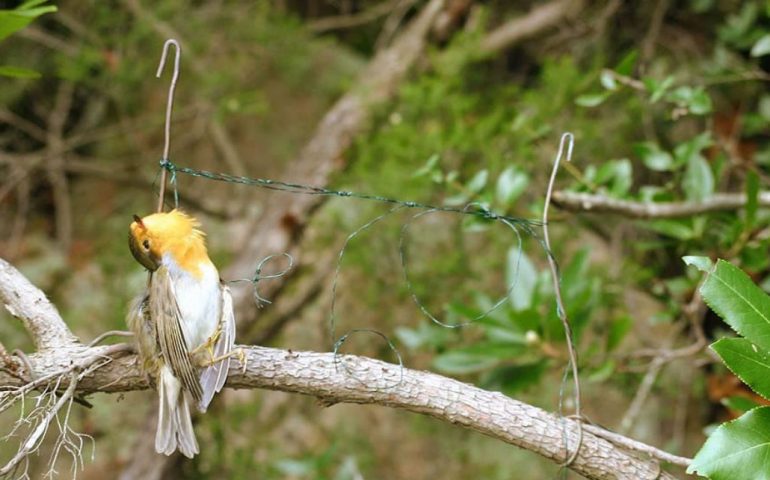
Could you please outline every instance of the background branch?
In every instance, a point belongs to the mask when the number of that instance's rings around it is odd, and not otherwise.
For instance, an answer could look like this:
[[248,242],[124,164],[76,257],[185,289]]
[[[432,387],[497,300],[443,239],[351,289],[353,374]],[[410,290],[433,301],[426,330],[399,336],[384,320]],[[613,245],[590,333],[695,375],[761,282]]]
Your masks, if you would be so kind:
[[[585,193],[562,191],[553,192],[553,203],[560,208],[571,211],[579,211],[595,213],[612,213],[634,218],[648,219],[663,218],[677,218],[719,211],[727,211],[734,210],[744,207],[747,202],[746,195],[741,193],[717,193],[701,202],[666,202],[650,203],[616,199],[602,195]],[[760,192],[757,199],[760,206],[770,207],[770,192]]]
[[518,17],[503,24],[490,32],[481,42],[481,50],[486,53],[492,53],[501,51],[556,25],[572,14],[582,9],[584,4],[582,0],[557,0],[538,6],[525,15]]

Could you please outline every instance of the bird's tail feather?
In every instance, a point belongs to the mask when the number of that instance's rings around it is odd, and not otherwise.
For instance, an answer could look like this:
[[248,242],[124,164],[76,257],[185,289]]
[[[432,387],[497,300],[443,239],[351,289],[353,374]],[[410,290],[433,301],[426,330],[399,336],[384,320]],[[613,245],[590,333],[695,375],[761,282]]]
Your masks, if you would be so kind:
[[156,433],[155,446],[156,452],[171,455],[177,448],[186,457],[191,458],[200,451],[193,429],[188,399],[182,392],[181,384],[168,366],[164,365],[161,369],[158,384],[159,399],[160,403],[158,425]]

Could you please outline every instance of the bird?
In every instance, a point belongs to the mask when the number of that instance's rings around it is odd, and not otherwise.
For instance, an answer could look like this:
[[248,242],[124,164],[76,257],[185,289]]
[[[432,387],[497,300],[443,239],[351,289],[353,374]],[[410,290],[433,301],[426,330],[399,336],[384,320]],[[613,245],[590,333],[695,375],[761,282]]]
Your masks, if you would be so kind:
[[231,356],[237,355],[244,363],[243,352],[235,349],[235,318],[230,290],[220,279],[218,270],[208,256],[204,234],[195,218],[178,209],[160,212],[141,217],[134,215],[129,227],[129,248],[134,258],[150,272],[146,290],[135,299],[127,316],[127,323],[135,338],[141,367],[157,390],[159,399],[159,411],[155,442],[155,451],[169,456],[177,450],[190,459],[200,452],[191,421],[191,406],[204,413],[215,394],[222,389],[228,374]]

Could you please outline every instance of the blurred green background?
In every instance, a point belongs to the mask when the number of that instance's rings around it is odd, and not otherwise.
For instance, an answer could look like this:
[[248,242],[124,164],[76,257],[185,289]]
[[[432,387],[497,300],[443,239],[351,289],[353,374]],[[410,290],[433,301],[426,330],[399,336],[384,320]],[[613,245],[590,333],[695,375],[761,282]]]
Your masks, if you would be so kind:
[[[403,35],[427,2],[412,0],[286,0],[270,2],[65,1],[6,38],[2,34],[14,20],[0,15],[0,253],[49,295],[76,334],[86,341],[109,329],[123,329],[128,301],[142,289],[147,276],[128,254],[125,232],[132,216],[153,210],[169,70],[158,80],[154,74],[164,40],[173,34],[184,48],[172,128],[171,157],[179,166],[293,181],[297,157],[334,101],[358,85],[368,64]],[[538,220],[560,134],[571,131],[577,140],[572,164],[562,166],[556,188],[635,202],[703,201],[720,192],[756,194],[768,180],[770,8],[766,2],[725,0],[553,2],[570,5],[567,14],[523,41],[490,51],[482,47],[492,31],[548,2],[449,0],[427,37],[426,46],[391,98],[372,106],[351,145],[333,163],[330,187],[443,205],[477,204],[508,215]],[[553,208],[551,235],[579,351],[585,412],[592,420],[675,453],[692,456],[704,440],[707,427],[731,417],[735,397],[757,400],[702,348],[668,360],[652,374],[651,361],[658,353],[722,336],[728,329],[701,305],[694,292],[701,276],[683,265],[683,254],[728,258],[770,289],[769,215],[751,202],[745,209],[650,220]],[[473,218],[439,213],[414,218],[414,212],[397,212],[353,238],[341,259],[336,298],[337,335],[356,328],[377,329],[393,341],[409,367],[437,371],[554,411],[571,390],[562,380],[567,357],[544,252],[537,237]],[[266,391],[227,391],[196,425],[202,453],[192,461],[172,460],[157,478],[374,479],[554,478],[559,468],[531,453],[431,419],[375,406],[321,406],[313,399]],[[346,237],[389,206],[334,197],[304,215],[296,243],[304,265],[261,309],[248,337],[282,348],[330,350],[329,321],[335,262]],[[280,209],[288,194],[179,176],[180,205],[202,221],[214,261],[224,269],[237,259],[265,211]],[[132,463],[156,396],[149,391],[93,396],[94,409],[75,408],[75,429],[93,436],[96,447],[79,478],[118,478]],[[408,222],[407,254],[413,291],[430,311],[450,325],[472,321],[468,328],[446,329],[431,322],[414,303],[400,267],[399,243]],[[356,335],[342,350],[394,361],[392,351],[376,336]],[[33,347],[20,325],[2,311],[0,337],[6,349]],[[48,470],[45,446],[30,468],[34,479]],[[0,443],[0,459],[10,458],[17,445],[13,441]],[[45,1],[26,6],[4,1],[5,9],[46,7]],[[499,298],[508,296],[500,308],[476,321]],[[56,467],[65,475],[71,462],[63,455]],[[0,424],[6,432],[15,418],[7,412]],[[651,381],[649,392],[639,391],[643,377]]]

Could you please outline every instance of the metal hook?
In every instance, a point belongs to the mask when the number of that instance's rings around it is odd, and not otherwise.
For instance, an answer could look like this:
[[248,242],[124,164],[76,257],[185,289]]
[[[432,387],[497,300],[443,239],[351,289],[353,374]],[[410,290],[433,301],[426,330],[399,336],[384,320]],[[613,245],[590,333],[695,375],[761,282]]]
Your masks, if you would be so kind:
[[164,148],[161,163],[164,167],[161,174],[159,198],[157,211],[161,212],[163,208],[167,175],[167,169],[165,165],[168,160],[170,145],[170,130],[171,118],[173,107],[174,94],[179,75],[181,54],[181,47],[178,41],[174,39],[168,39],[164,44],[162,54],[156,74],[156,78],[160,78],[166,62],[169,46],[172,45],[176,47],[175,51],[174,70],[169,88],[166,108],[164,138]]
[[[571,162],[574,143],[574,135],[569,132],[562,134],[557,155],[555,159],[553,168],[549,183],[547,188],[544,208],[543,213],[543,224],[547,226],[547,217],[549,209],[553,187],[564,151],[565,143],[567,143],[567,148],[566,161]],[[550,251],[549,241],[546,228],[544,238],[547,247]]]

